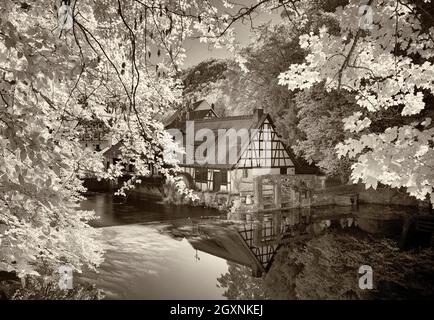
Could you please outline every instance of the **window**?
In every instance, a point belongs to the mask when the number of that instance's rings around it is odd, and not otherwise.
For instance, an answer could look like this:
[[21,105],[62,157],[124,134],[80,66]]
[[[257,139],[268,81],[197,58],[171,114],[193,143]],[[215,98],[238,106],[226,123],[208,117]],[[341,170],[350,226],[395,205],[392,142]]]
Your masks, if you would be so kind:
[[280,174],[285,175],[287,174],[287,168],[280,168]]
[[248,169],[243,169],[242,176],[242,178],[248,178],[249,174],[248,176]]
[[226,170],[221,170],[221,184],[223,185],[227,185],[228,181],[228,171]]
[[200,168],[196,168],[198,169],[195,169],[195,181],[198,182],[207,182],[208,178],[208,176],[207,178],[208,173],[207,169]]
[[95,146],[95,150],[97,151],[101,151],[100,144],[96,144]]
[[154,167],[154,166],[155,165],[151,164],[146,165],[148,166],[149,171],[151,175],[154,175],[155,174],[154,170],[155,172]]

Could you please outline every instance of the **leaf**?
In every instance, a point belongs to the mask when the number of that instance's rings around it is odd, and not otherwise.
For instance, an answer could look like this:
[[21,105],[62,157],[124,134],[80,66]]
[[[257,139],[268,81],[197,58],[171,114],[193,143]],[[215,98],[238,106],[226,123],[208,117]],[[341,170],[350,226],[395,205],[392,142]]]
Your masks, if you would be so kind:
[[20,173],[18,176],[19,184],[20,182],[21,186],[24,186],[25,184],[25,182],[23,177]]
[[16,46],[16,42],[15,39],[12,38],[8,36],[6,36],[5,39],[5,45],[7,49],[14,48]]
[[27,154],[25,149],[24,147],[20,149],[20,158],[23,163],[27,157]]

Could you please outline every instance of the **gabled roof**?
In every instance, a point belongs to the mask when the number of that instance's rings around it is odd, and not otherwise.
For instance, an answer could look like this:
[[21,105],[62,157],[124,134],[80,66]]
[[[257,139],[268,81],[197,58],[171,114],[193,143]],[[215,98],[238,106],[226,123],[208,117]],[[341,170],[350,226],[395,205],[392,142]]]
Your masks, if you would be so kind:
[[[241,150],[250,142],[250,130],[253,129],[258,121],[254,119],[254,115],[248,115],[246,116],[233,116],[216,118],[195,120],[193,124],[194,126],[194,138],[197,132],[202,129],[207,129],[213,132],[215,139],[214,144],[216,147],[216,155],[226,157],[222,159],[215,158],[217,163],[213,164],[198,164],[200,163],[189,164],[189,166],[195,166],[222,169],[232,169],[237,163],[229,163],[226,161],[235,147],[238,159],[241,154]],[[237,144],[229,146],[223,154],[218,152],[218,141],[225,141],[221,139],[226,137],[226,131],[232,129],[241,134],[239,135],[240,139],[237,139]],[[186,144],[192,146],[191,142],[194,143],[194,151],[197,146],[202,144],[202,141],[187,141]],[[185,123],[182,131],[186,132]],[[219,132],[221,129],[223,133]]]
[[[194,167],[204,167],[218,169],[235,169],[244,152],[250,143],[252,136],[252,130],[259,129],[262,124],[267,120],[275,131],[276,129],[274,123],[270,115],[266,113],[262,113],[262,110],[256,110],[254,114],[238,116],[233,116],[205,119],[199,119],[194,121],[194,137],[198,130],[205,129],[209,129],[214,133],[215,141],[216,157],[226,157],[222,159],[216,158],[216,164],[202,164],[196,163],[187,165]],[[294,166],[295,174],[312,174],[321,175],[320,171],[315,165],[310,165],[303,159],[295,156],[291,149],[280,140],[283,146]],[[238,134],[237,145],[232,145],[226,149],[226,153],[218,153],[218,142],[223,141],[226,137],[226,132],[233,128]],[[235,163],[228,163],[229,155],[233,151],[237,152],[238,161]],[[200,141],[191,141],[188,145],[192,146],[194,142],[194,150],[204,142]],[[185,133],[185,121],[180,129]]]
[[[282,143],[286,150],[290,156],[291,159],[294,164],[295,174],[309,174],[320,175],[324,175],[320,170],[318,167],[313,164],[309,164],[306,160],[301,157],[296,156],[292,150],[286,143],[282,141]],[[273,127],[275,127],[274,123],[271,117],[269,117],[269,120]]]
[[193,104],[191,110],[197,111],[202,110],[207,110],[211,109],[211,107],[207,101],[203,99],[198,101]]
[[[194,162],[196,163],[187,165],[192,166],[205,167],[219,169],[232,169],[236,167],[243,153],[250,143],[252,136],[252,130],[258,129],[267,118],[272,126],[273,126],[270,116],[262,113],[262,110],[257,110],[254,114],[248,115],[222,117],[216,118],[195,120],[193,124],[194,128],[194,138],[197,132],[202,129],[207,129],[213,132],[215,139],[214,143],[216,154],[216,162],[215,164],[201,164]],[[226,153],[218,152],[219,142],[225,142],[228,130],[234,130],[238,134],[237,143],[226,147]],[[228,163],[229,155],[234,151],[237,156],[237,162],[233,163]],[[194,142],[194,150],[204,142],[200,141],[187,141],[186,145],[192,146]],[[184,125],[181,129],[186,134],[185,122]],[[288,153],[292,161],[293,153]]]
[[[275,131],[276,129],[274,123],[270,115],[259,110],[255,110],[255,113],[249,115],[218,117],[213,110],[204,99],[194,103],[188,114],[188,120],[194,121],[194,138],[198,130],[205,129],[209,129],[214,133],[216,150],[216,156],[226,157],[223,159],[216,159],[217,164],[200,164],[196,162],[187,166],[194,167],[203,167],[219,169],[232,169],[236,167],[246,149],[251,141],[251,130],[257,129],[267,120]],[[294,166],[295,174],[309,174],[322,175],[320,171],[315,165],[311,165],[303,159],[295,156],[291,149],[284,142],[280,140],[283,146]],[[176,128],[181,130],[186,135],[187,111],[180,109],[167,119],[165,126],[166,129]],[[226,133],[229,129],[234,129],[238,134],[237,143],[226,148],[226,153],[220,154],[217,150],[219,141],[224,141]],[[119,141],[103,154],[113,156],[119,153],[119,149],[122,144]],[[229,156],[232,152],[236,152],[238,160],[236,163],[228,163]],[[189,145],[194,142],[193,150],[204,142],[197,141],[193,138]],[[216,117],[210,118],[205,118],[211,110]],[[223,131],[219,132],[220,129],[224,129]]]
[[116,143],[103,152],[103,156],[108,157],[116,157],[121,153],[120,150],[121,146],[123,145],[122,141],[120,141]]
[[188,119],[193,120],[202,119],[206,117],[211,112],[216,118],[217,116],[212,106],[205,100],[199,100],[190,107],[185,108],[185,107],[181,108],[175,112],[165,120],[163,121],[166,128],[177,128],[182,126],[184,122]]

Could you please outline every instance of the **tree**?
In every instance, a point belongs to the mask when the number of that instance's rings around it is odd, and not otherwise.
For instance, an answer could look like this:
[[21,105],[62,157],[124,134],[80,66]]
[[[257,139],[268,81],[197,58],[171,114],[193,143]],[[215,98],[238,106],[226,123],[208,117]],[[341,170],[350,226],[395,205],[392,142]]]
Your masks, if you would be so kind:
[[[218,104],[225,104],[227,114],[250,114],[254,108],[262,108],[272,115],[278,130],[289,145],[294,145],[297,139],[305,137],[298,127],[299,117],[297,116],[298,110],[295,99],[297,92],[289,91],[279,84],[278,76],[293,64],[301,63],[308,52],[299,46],[299,36],[304,32],[312,31],[317,32],[322,25],[326,24],[332,29],[336,29],[336,22],[325,15],[318,14],[323,10],[328,11],[344,1],[320,1],[314,6],[309,7],[309,19],[305,25],[294,25],[287,9],[288,3],[282,2],[281,21],[276,24],[263,24],[254,29],[251,41],[246,47],[237,49],[237,60],[226,60],[226,70],[221,72],[221,76],[211,86],[208,79],[201,85],[212,90],[207,90],[206,95],[210,96],[219,95]],[[203,68],[201,63],[194,69],[197,73],[199,68]],[[202,81],[199,74],[195,81]]]
[[293,147],[296,153],[302,155],[308,162],[313,162],[329,176],[336,176],[340,178],[342,182],[346,182],[349,176],[351,163],[348,158],[342,157],[339,159],[335,151],[336,145],[351,135],[344,130],[342,119],[350,115],[356,110],[361,109],[356,105],[353,94],[345,92],[335,91],[327,92],[322,84],[299,92],[296,96],[295,102],[298,110],[297,116],[299,120],[298,127],[303,135]]
[[[95,267],[102,262],[103,247],[98,240],[98,231],[87,224],[94,217],[93,212],[79,210],[83,189],[81,178],[90,172],[101,178],[113,178],[120,175],[123,166],[133,160],[137,171],[118,193],[123,193],[140,181],[140,177],[149,173],[148,164],[152,164],[171,182],[177,169],[176,161],[165,153],[166,148],[177,149],[161,123],[161,115],[181,102],[181,84],[176,78],[185,53],[182,43],[188,35],[209,38],[208,42],[218,45],[229,38],[229,34],[216,37],[228,30],[236,17],[218,17],[216,7],[201,1],[145,1],[131,0],[73,1],[31,0],[24,2],[5,0],[0,4],[0,77],[0,220],[0,270],[16,271],[20,277],[39,274],[43,269],[48,274],[54,274],[60,264],[69,263],[77,272],[86,267]],[[102,154],[81,149],[76,124],[91,119],[102,121],[109,127],[114,140],[123,141],[121,161],[104,172]]]
[[212,59],[208,59],[184,71],[181,77],[184,86],[183,93],[183,98],[186,102],[187,105],[203,99],[207,100],[208,103],[212,103],[216,112],[222,117],[227,111],[226,100],[226,96],[222,89],[222,86],[227,76],[228,70],[228,65],[231,61]]
[[[434,128],[431,122],[432,112],[432,98],[434,87],[432,81],[434,70],[432,62],[434,55],[434,29],[432,15],[433,5],[430,1],[370,0],[361,9],[357,0],[326,14],[339,23],[339,33],[330,32],[325,26],[317,33],[306,33],[300,37],[300,46],[310,52],[303,63],[291,65],[289,69],[280,75],[280,84],[285,85],[291,90],[309,88],[318,83],[325,81],[327,90],[342,90],[355,94],[357,104],[364,109],[344,119],[344,129],[360,135],[355,138],[348,138],[337,146],[338,156],[348,156],[354,159],[351,177],[354,182],[361,181],[368,187],[376,187],[379,182],[392,187],[405,187],[410,194],[422,200],[429,194],[434,203],[433,187],[434,183]],[[396,124],[379,132],[373,132],[370,127],[377,113],[391,110]],[[293,18],[302,24],[305,18],[303,13],[292,11]],[[405,121],[407,117],[417,118],[412,122]],[[431,111],[424,113],[424,108]]]
[[228,60],[223,79],[214,84],[214,89],[220,96],[220,101],[225,104],[227,114],[235,115],[252,113],[254,108],[263,108],[267,112],[271,113],[279,130],[284,138],[292,142],[298,137],[296,110],[294,100],[294,94],[278,84],[278,75],[289,67],[291,63],[301,62],[305,54],[299,47],[293,31],[284,24],[270,25],[264,24],[256,30],[253,38],[249,45],[237,51],[243,65],[234,60]]

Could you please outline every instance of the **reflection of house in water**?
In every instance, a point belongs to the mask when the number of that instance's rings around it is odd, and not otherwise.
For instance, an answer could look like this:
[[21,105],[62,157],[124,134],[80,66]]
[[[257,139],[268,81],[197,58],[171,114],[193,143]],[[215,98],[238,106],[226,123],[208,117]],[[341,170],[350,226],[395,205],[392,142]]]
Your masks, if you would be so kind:
[[268,270],[278,246],[291,241],[296,241],[311,237],[314,233],[314,229],[311,228],[310,211],[308,210],[296,210],[290,211],[284,214],[280,213],[261,215],[258,221],[247,222],[239,225],[237,229],[244,242],[253,253],[258,261],[262,266],[264,271]]
[[[181,238],[186,238],[195,249],[241,265],[250,267],[253,275],[257,277],[270,270],[274,257],[279,246],[301,243],[321,234],[327,229],[333,228],[333,233],[337,230],[347,230],[347,232],[360,232],[375,233],[389,231],[396,235],[400,234],[405,213],[396,211],[396,208],[388,208],[382,205],[383,211],[372,205],[365,208],[332,207],[324,208],[301,208],[264,214],[257,214],[254,219],[234,223],[228,222],[203,220],[188,224],[174,225],[167,230],[170,235]],[[400,227],[395,228],[398,222]]]
[[283,214],[277,213],[262,215],[257,219],[258,220],[227,225],[204,223],[198,223],[169,230],[170,235],[177,237],[185,237],[195,249],[224,259],[238,264],[250,267],[254,276],[261,276],[262,273],[268,271],[270,267],[276,251],[281,244],[307,239],[325,228],[320,222],[316,223],[312,223],[309,209],[295,210]]
[[237,231],[233,228],[225,228],[212,226],[212,227],[203,225],[196,228],[194,237],[185,237],[195,249],[224,259],[238,264],[250,267],[255,275],[260,274],[264,271],[263,267],[254,254],[244,242]]

